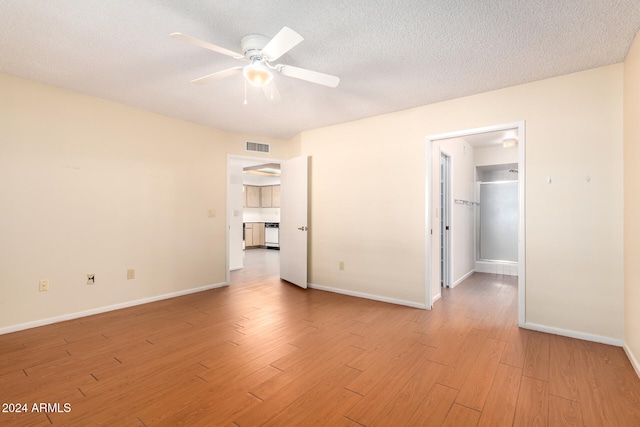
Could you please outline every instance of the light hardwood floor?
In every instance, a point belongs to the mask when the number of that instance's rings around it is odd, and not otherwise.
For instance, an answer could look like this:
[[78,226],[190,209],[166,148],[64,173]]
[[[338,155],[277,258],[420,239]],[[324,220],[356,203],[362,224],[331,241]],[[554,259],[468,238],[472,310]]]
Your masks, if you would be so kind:
[[[247,261],[254,267],[232,273],[233,286],[0,336],[0,401],[9,404],[28,404],[28,413],[0,413],[0,426],[93,425],[128,426],[176,425],[197,426],[504,426],[640,426],[640,382],[621,348],[519,329],[516,322],[516,285],[515,278],[477,273],[454,289],[447,290],[431,312],[314,290],[303,290],[278,280],[277,251],[247,250]],[[59,404],[61,412],[33,412],[33,403]],[[67,403],[72,411],[63,412]]]

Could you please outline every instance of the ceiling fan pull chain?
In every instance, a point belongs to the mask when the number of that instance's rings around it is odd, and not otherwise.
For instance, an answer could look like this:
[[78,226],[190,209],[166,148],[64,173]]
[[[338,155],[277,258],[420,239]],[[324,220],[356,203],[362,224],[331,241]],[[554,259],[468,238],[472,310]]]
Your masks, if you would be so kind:
[[247,82],[245,78],[244,83],[244,105],[247,105]]

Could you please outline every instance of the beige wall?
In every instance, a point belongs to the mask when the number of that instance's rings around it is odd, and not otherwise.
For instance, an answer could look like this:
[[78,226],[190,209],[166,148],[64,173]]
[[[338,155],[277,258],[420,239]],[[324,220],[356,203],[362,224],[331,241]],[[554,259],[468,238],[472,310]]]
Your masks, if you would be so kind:
[[[228,133],[86,96],[0,74],[0,263],[0,329],[99,308],[225,282],[226,169],[228,153],[244,154],[245,135]],[[289,143],[259,137],[258,141],[271,142],[273,158],[288,158]],[[50,292],[38,292],[39,279],[50,279]],[[86,273],[96,274],[96,285],[86,286]],[[136,280],[125,280],[128,267],[136,270]],[[208,218],[208,209],[216,210],[216,218]]]
[[625,284],[625,339],[626,349],[632,360],[639,375],[640,375],[640,231],[640,86],[640,34],[635,39],[624,65],[624,167],[625,203],[624,222],[625,242],[624,246],[625,256],[624,280]]
[[[425,304],[425,136],[526,120],[527,323],[622,341],[624,320],[622,146],[623,64],[616,65],[303,133],[289,142],[258,138],[273,145],[272,158],[285,159],[298,154],[310,155],[310,283],[416,305]],[[244,135],[231,134],[0,74],[0,198],[4,210],[0,222],[0,292],[0,328],[223,282],[225,275],[225,201],[227,153],[243,154]],[[37,292],[38,279],[50,279],[51,292]],[[97,285],[85,286],[86,273],[96,273]],[[137,279],[126,281],[126,268],[136,268]],[[627,330],[638,323],[627,314]],[[216,209],[217,218],[207,218],[207,209]],[[345,261],[345,271],[339,271],[338,262]]]
[[[417,304],[425,304],[425,136],[526,120],[526,319],[528,323],[621,342],[623,337],[622,122],[623,64],[619,64],[597,69],[303,133],[300,141],[301,153],[311,155],[311,174],[310,283]],[[345,271],[337,269],[340,260],[345,261]],[[553,184],[546,184],[546,176],[552,176]]]

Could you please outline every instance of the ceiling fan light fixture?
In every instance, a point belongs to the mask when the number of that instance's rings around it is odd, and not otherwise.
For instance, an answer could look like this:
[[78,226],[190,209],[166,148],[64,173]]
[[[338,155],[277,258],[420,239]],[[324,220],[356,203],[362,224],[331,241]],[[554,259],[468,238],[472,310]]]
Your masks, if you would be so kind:
[[258,87],[262,87],[270,83],[273,78],[273,75],[269,69],[258,59],[254,60],[248,65],[243,68],[243,74],[248,82],[254,86]]

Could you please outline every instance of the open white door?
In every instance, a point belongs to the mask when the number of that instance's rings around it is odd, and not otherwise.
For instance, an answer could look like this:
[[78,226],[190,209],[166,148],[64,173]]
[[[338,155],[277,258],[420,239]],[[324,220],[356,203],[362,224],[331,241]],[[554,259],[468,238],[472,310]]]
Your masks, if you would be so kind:
[[307,236],[308,224],[307,220],[308,180],[308,156],[301,156],[281,163],[281,198],[280,239],[280,278],[303,288],[307,288]]

